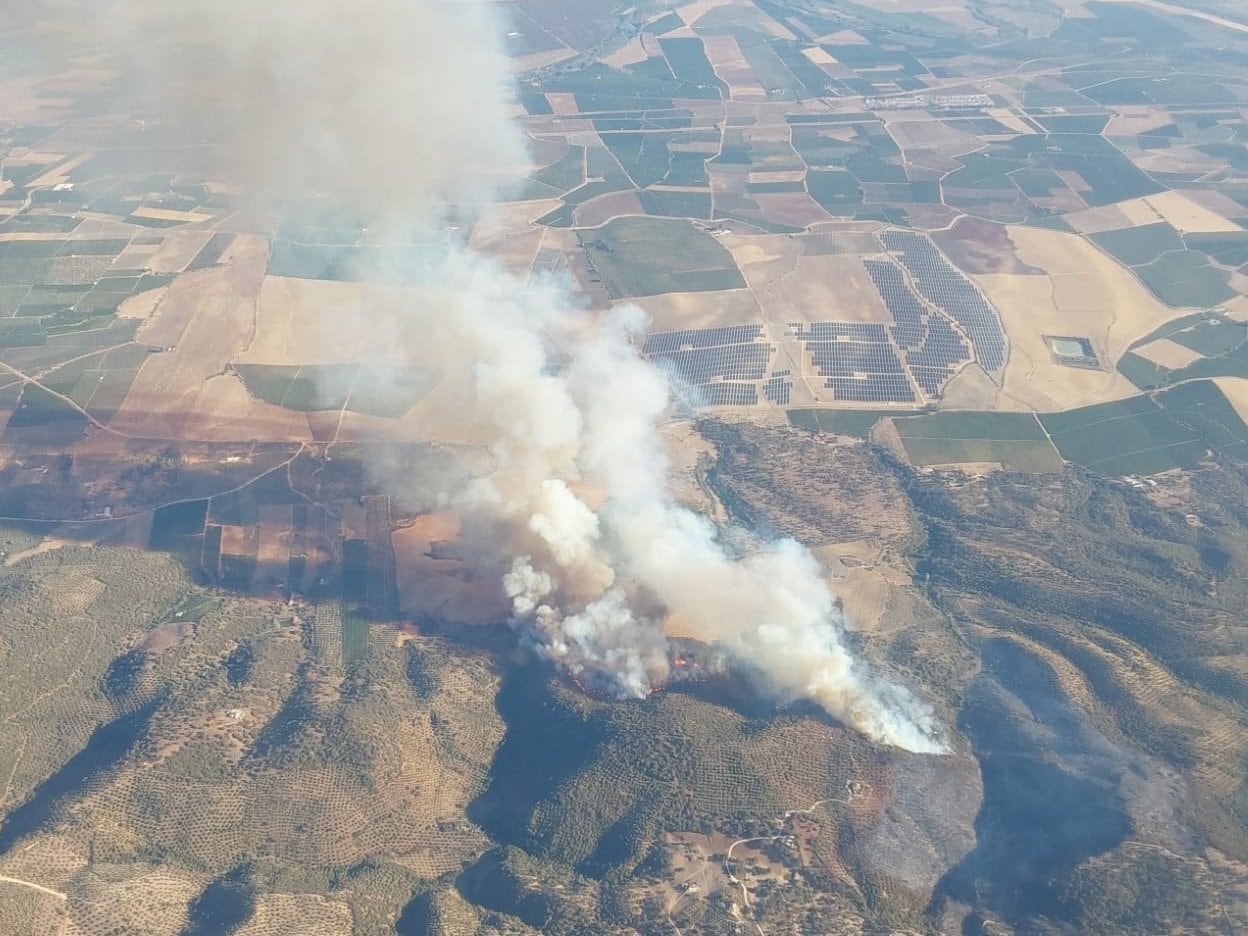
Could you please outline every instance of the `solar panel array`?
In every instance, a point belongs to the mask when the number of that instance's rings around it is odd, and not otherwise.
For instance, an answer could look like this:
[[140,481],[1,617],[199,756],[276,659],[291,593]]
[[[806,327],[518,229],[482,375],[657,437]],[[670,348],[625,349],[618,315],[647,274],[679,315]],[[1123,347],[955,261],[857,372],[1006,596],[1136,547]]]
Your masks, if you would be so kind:
[[947,314],[958,323],[969,338],[981,365],[988,371],[996,371],[1004,366],[1006,355],[1006,340],[999,316],[967,279],[943,257],[925,236],[912,232],[891,229],[882,232],[882,242],[886,249],[895,254],[909,272],[919,293],[929,302]]
[[701,386],[698,389],[701,395],[701,401],[705,406],[756,405],[758,401],[757,387],[753,384],[739,383],[715,383]]
[[793,384],[790,369],[774,370],[770,377],[763,385],[764,394],[768,400],[779,405],[786,405],[790,403]]
[[[645,339],[642,352],[649,360],[695,388],[702,406],[755,405],[760,401],[756,382],[764,379],[775,348],[763,339],[762,327],[758,325],[738,325],[703,329],[693,329],[653,333]],[[772,398],[766,387],[768,398]]]
[[889,340],[886,326],[879,323],[815,322],[810,324],[790,323],[789,334],[804,342],[813,368],[825,379],[825,386],[833,391],[833,399],[860,402],[914,402],[915,396],[902,364]]
[[651,355],[678,350],[753,343],[762,337],[762,328],[758,325],[738,325],[703,329],[682,330],[653,333],[647,336],[643,348],[643,354]]
[[915,295],[897,265],[891,261],[866,259],[862,262],[895,322],[890,331],[899,348],[903,350],[906,363],[913,378],[927,396],[938,397],[959,366],[971,358],[965,341],[942,316],[934,314]]

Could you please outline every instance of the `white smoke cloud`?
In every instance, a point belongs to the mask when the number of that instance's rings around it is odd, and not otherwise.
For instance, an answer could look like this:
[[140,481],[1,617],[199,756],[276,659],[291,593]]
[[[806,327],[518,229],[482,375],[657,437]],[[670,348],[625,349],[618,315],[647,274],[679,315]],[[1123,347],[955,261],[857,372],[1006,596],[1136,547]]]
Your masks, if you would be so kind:
[[[411,366],[435,362],[458,387],[462,421],[490,450],[491,466],[453,495],[470,544],[494,554],[516,626],[532,646],[579,678],[622,696],[642,697],[667,677],[665,621],[679,619],[681,634],[720,645],[764,688],[785,700],[807,699],[879,741],[916,751],[943,751],[939,728],[930,711],[900,688],[870,676],[843,645],[843,622],[816,559],[792,539],[761,544],[741,555],[727,549],[715,524],[674,501],[667,492],[668,467],[658,430],[671,405],[668,381],[635,350],[646,321],[638,308],[624,307],[599,315],[582,310],[559,282],[519,280],[486,258],[443,246],[406,278],[421,281],[398,318],[366,311],[359,322],[334,321],[326,336],[370,331]],[[187,0],[172,10],[159,0],[101,0],[91,5],[137,62],[138,87],[158,79],[168,90],[166,118],[217,129],[223,169],[278,193],[317,192],[333,203],[371,212],[386,230],[412,231],[437,203],[468,202],[481,209],[524,162],[523,142],[506,105],[507,68],[496,9],[484,0],[268,0]]]

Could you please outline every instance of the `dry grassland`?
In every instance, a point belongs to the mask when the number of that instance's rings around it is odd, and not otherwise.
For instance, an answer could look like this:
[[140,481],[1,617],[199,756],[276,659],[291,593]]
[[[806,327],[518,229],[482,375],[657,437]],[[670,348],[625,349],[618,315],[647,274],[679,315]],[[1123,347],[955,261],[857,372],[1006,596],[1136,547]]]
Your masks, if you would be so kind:
[[695,0],[695,2],[679,7],[675,11],[680,18],[686,25],[691,26],[699,19],[712,9],[733,4],[733,0]]
[[419,516],[412,525],[395,530],[392,539],[396,555],[397,580],[401,610],[406,616],[432,615],[467,624],[486,625],[506,619],[510,609],[495,577],[478,575],[471,558],[459,558],[460,552],[455,546],[460,530],[460,521],[452,512],[445,511]]
[[268,246],[262,237],[239,237],[230,265],[183,275],[172,283],[159,306],[139,331],[137,341],[171,349],[151,356],[145,361],[113,421],[113,428],[131,435],[156,438],[178,438],[208,378],[221,372],[248,344],[254,325],[255,296],[263,280]]
[[362,315],[364,285],[357,283],[265,276],[258,292],[254,338],[232,360],[237,363],[292,364],[328,364],[349,362],[356,359],[356,347],[349,334],[334,334],[322,324],[340,317],[344,321],[358,321]]
[[87,162],[94,154],[88,153],[79,155],[57,164],[47,172],[28,182],[29,187],[53,187],[70,182],[69,173]]
[[638,306],[650,315],[649,331],[669,331],[717,327],[723,325],[758,323],[763,314],[753,293],[747,289],[683,293],[671,293],[628,300],[628,304]]
[[748,183],[800,182],[805,179],[806,169],[788,170],[756,170],[750,169],[747,178]]
[[813,63],[820,66],[827,65],[839,65],[840,63],[829,53],[821,47],[816,46],[802,50],[805,57]]
[[999,389],[978,363],[972,362],[961,369],[945,387],[941,404],[948,409],[991,409],[996,405]]
[[694,422],[683,420],[663,425],[662,430],[665,452],[669,461],[668,492],[675,500],[690,507],[703,515],[722,521],[727,521],[728,517],[723,507],[701,482],[699,469],[702,462],[715,457],[715,447],[696,431]]
[[[1199,203],[1184,191],[1172,190],[1160,194],[1146,197],[1144,201],[1174,227],[1181,232],[1194,233],[1238,232],[1244,229],[1222,215]],[[1239,214],[1244,209],[1239,208]]]
[[623,46],[611,54],[600,59],[600,61],[613,68],[621,68],[641,63],[649,57],[645,41],[646,34],[642,33],[636,36]]
[[792,322],[820,321],[891,322],[891,317],[858,256],[852,255],[830,255],[826,256],[801,256],[796,259],[791,270],[765,283],[752,284],[763,310],[764,317],[779,334],[783,334],[783,327]]
[[1215,383],[1243,420],[1248,424],[1248,379],[1232,377],[1215,378]]
[[579,114],[579,109],[574,94],[569,92],[547,92],[546,97],[555,115],[564,116]]
[[121,318],[149,319],[168,292],[168,287],[159,287],[130,296],[117,307],[117,315]]
[[[1135,389],[1111,368],[1132,343],[1174,317],[1174,312],[1157,301],[1129,272],[1078,235],[1014,225],[1008,229],[1021,261],[1048,274],[1041,276],[998,274],[974,277],[1002,315],[1012,345],[1000,406],[1011,409],[1060,409],[1129,396]],[[1043,334],[1073,334],[1090,337],[1106,370],[1096,371],[1071,368],[1054,363]]]
[[808,194],[804,192],[790,193],[761,193],[753,196],[764,216],[768,221],[800,228],[806,228],[811,225],[832,220],[833,217]]
[[1221,306],[1229,319],[1239,322],[1248,322],[1248,296],[1241,295],[1225,303]]
[[1145,172],[1176,172],[1189,173],[1222,171],[1225,167],[1225,160],[1207,154],[1189,145],[1176,144],[1168,148],[1133,151],[1131,159]]
[[732,100],[749,101],[765,100],[766,92],[749,65],[735,38],[729,35],[708,35],[703,38],[703,44],[708,58],[715,72],[729,87]]
[[1187,200],[1212,212],[1219,217],[1226,219],[1231,219],[1243,216],[1244,208],[1228,196],[1220,192],[1209,190],[1190,189],[1182,193]]
[[1119,106],[1107,125],[1104,133],[1108,136],[1137,136],[1170,124],[1172,119],[1168,111],[1159,109],[1153,106]]
[[240,441],[254,440],[312,441],[307,414],[280,407],[252,397],[239,377],[234,373],[213,375],[203,383],[181,431],[182,438],[205,441]]
[[529,271],[540,246],[542,229],[534,227],[533,221],[558,207],[560,199],[545,200],[505,203],[496,207],[474,225],[469,241],[470,249],[499,258],[510,270]]
[[[1083,234],[1095,234],[1135,226],[1134,222],[1123,211],[1120,204],[1115,204],[1072,212],[1065,215],[1064,219],[1077,231]],[[1152,221],[1159,220],[1153,212]]]
[[131,217],[153,220],[171,221],[181,223],[200,223],[213,220],[214,215],[200,211],[191,211],[145,207],[140,207],[131,213]]
[[646,214],[636,193],[632,191],[609,193],[589,200],[576,207],[574,211],[574,222],[577,226],[592,227],[601,226],[616,217],[625,216],[640,216]]
[[754,288],[765,286],[788,274],[795,268],[797,259],[801,253],[801,244],[798,240],[777,235],[733,234],[723,235],[719,240],[731,254],[749,287]]
[[1168,338],[1154,341],[1134,349],[1135,353],[1156,364],[1172,370],[1181,369],[1202,358],[1201,354]]

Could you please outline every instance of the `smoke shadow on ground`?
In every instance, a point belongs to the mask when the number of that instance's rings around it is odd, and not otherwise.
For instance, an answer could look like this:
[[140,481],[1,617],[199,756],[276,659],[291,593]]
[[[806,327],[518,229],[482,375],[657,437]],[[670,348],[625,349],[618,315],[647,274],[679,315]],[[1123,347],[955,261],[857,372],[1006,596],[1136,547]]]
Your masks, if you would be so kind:
[[529,821],[536,806],[593,760],[604,737],[596,720],[574,707],[577,698],[568,693],[551,692],[552,667],[541,661],[506,668],[494,704],[507,729],[495,756],[486,788],[466,809],[466,817],[500,844],[529,845]]
[[[958,726],[971,741],[982,772],[984,797],[975,825],[977,846],[943,877],[933,895],[933,908],[947,898],[995,912],[1010,921],[1038,915],[1059,915],[1061,909],[1054,889],[1071,870],[1087,859],[1116,847],[1131,833],[1131,823],[1112,778],[1116,767],[1113,754],[1065,701],[1053,696],[1054,673],[1047,665],[1010,640],[986,640],[981,648],[985,671],[970,685]],[[1059,738],[1063,764],[1079,764],[1078,775],[1054,764],[1054,739]],[[963,932],[981,932],[979,913],[968,916]]]
[[9,813],[0,831],[0,855],[6,854],[24,837],[44,827],[52,820],[62,805],[81,796],[93,783],[124,758],[145,734],[148,723],[162,701],[157,697],[135,711],[108,722],[95,730],[82,749],[54,773],[40,784],[23,804]]

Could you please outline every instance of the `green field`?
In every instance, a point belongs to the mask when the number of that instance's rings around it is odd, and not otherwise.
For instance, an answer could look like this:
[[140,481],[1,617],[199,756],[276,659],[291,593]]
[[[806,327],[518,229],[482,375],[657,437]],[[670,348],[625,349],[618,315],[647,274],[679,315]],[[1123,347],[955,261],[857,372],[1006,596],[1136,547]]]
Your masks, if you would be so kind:
[[366,415],[393,418],[401,416],[424,397],[440,378],[437,372],[408,368],[397,371],[381,370],[362,364],[314,365],[271,365],[239,364],[236,370],[249,391],[262,400],[290,409],[305,412],[344,409]]
[[1165,252],[1184,250],[1184,241],[1172,226],[1164,222],[1088,235],[1089,239],[1116,259],[1129,266],[1151,263]]
[[1069,461],[1109,475],[1148,474],[1196,464],[1212,449],[1237,460],[1248,455],[1248,430],[1214,384],[1206,381],[1186,384],[1145,396],[1058,413],[1039,416],[1062,456]]
[[367,658],[369,649],[369,623],[365,618],[344,605],[342,609],[341,624],[342,655],[344,664],[348,665]]
[[578,231],[578,237],[611,296],[617,298],[656,295],[670,292],[705,291],[744,288],[745,282],[730,254],[713,236],[689,221],[648,218],[617,218],[598,228]]
[[950,411],[894,420],[896,427],[903,439],[913,438],[951,440],[1034,441],[1045,441],[1047,436],[1032,413],[983,412],[962,412]]
[[910,415],[904,411],[890,410],[843,410],[821,409],[790,409],[787,413],[788,420],[793,427],[819,432],[828,432],[863,439],[868,438],[873,427],[884,417]]
[[995,462],[1014,470],[1039,472],[1060,470],[1063,462],[1034,415],[1029,413],[970,412],[943,412],[912,417],[895,419],[894,423],[910,461],[920,466]]
[[1228,284],[1228,273],[1208,264],[1207,257],[1195,251],[1183,250],[1167,252],[1151,263],[1134,267],[1136,273],[1150,290],[1162,301],[1174,307],[1212,307],[1235,297],[1236,291]]
[[1155,389],[1188,380],[1223,376],[1248,377],[1248,326],[1205,313],[1199,313],[1174,320],[1133,345],[1137,347],[1163,336],[1206,356],[1178,370],[1165,369],[1130,351],[1118,362],[1117,369],[1135,385],[1143,389]]
[[1248,340],[1248,325],[1214,318],[1202,320],[1194,325],[1170,336],[1171,340],[1208,357],[1213,357],[1233,351]]
[[902,442],[910,461],[915,465],[924,466],[979,463],[998,463],[1011,470],[1030,472],[1048,472],[1061,470],[1064,461],[1049,441],[1013,440],[910,438],[903,437]]
[[787,414],[791,426],[866,439],[880,419],[891,417],[909,461],[919,466],[998,462],[1008,469],[1029,472],[1057,471],[1065,460],[1110,475],[1149,474],[1198,463],[1210,449],[1232,459],[1248,461],[1248,429],[1218,388],[1209,381],[1197,381],[1125,400],[1048,414],[957,411],[908,415],[886,410],[791,409]]

